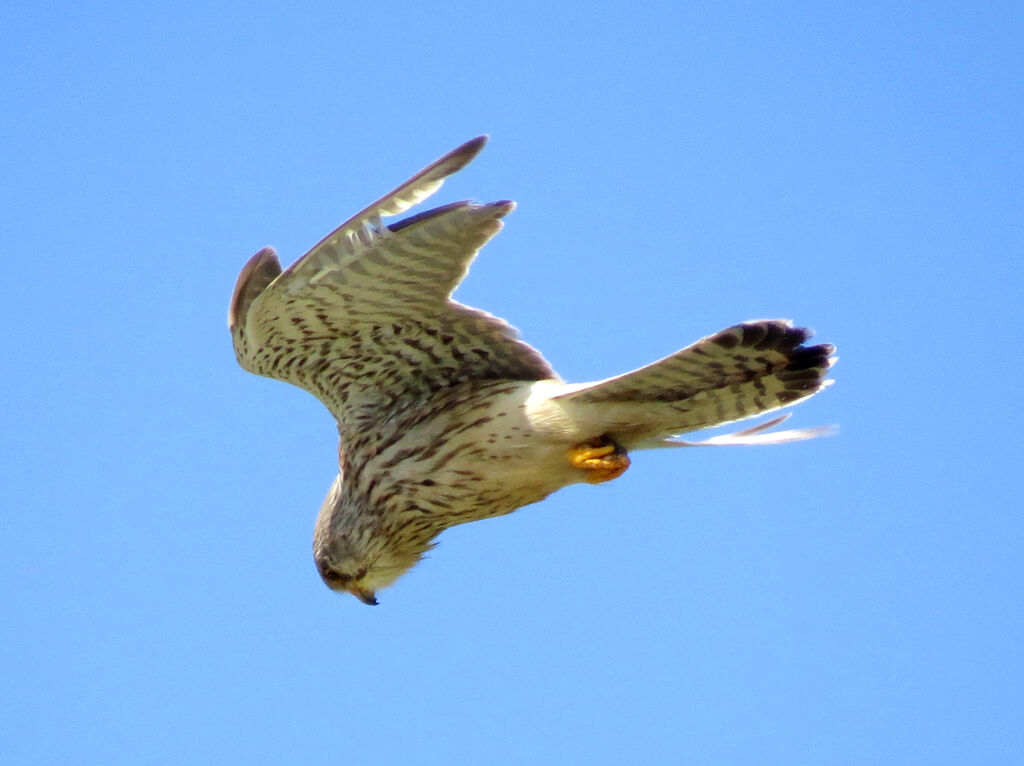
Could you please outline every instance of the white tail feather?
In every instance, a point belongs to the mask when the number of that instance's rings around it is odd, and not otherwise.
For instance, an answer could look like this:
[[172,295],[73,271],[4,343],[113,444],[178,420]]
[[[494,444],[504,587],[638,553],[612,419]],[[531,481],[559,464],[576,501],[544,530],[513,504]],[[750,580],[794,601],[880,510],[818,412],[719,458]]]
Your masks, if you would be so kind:
[[838,426],[827,426],[787,430],[765,433],[769,429],[781,424],[790,417],[792,413],[787,413],[747,429],[728,434],[724,434],[700,441],[690,441],[675,439],[654,440],[638,445],[635,448],[724,446],[779,444],[805,440],[832,435],[838,432]]

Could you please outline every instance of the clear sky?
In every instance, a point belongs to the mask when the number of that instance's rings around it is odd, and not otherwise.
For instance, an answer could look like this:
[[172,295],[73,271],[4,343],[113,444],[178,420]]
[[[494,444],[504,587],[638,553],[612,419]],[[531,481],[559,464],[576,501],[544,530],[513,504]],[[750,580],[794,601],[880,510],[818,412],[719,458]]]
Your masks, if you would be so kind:
[[[5,295],[0,540],[0,759],[6,764],[626,764],[1005,764],[1024,761],[1024,522],[1021,449],[1024,204],[1024,22],[1019,3],[454,3],[6,3],[0,17],[0,281]],[[456,297],[510,319],[567,380],[592,380],[634,368],[745,318],[791,317],[840,347],[833,388],[793,410],[795,427],[839,423],[841,435],[807,444],[637,454],[630,472],[610,485],[573,487],[508,517],[450,530],[430,558],[369,608],[322,585],[310,556],[313,518],[336,470],[334,421],[305,391],[244,373],[235,363],[224,315],[238,269],[257,248],[273,244],[289,262],[355,211],[461,141],[489,132],[486,151],[430,201],[516,199],[504,232],[486,248]]]

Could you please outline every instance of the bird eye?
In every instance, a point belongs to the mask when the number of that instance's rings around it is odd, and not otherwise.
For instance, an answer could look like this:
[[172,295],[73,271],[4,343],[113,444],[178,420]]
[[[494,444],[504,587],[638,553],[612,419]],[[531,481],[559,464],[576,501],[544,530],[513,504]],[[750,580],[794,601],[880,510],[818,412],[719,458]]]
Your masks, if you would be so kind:
[[343,574],[331,569],[325,569],[321,571],[322,578],[330,585],[335,586],[344,586],[353,579],[348,575]]

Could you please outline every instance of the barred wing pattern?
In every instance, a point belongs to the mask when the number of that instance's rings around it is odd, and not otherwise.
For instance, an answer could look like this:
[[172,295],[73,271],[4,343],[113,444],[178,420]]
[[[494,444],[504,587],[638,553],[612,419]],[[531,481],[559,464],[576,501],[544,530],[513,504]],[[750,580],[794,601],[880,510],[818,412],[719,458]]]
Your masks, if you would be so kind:
[[228,316],[238,361],[250,372],[292,383],[312,392],[330,409],[342,427],[362,422],[461,382],[500,380],[537,380],[557,377],[539,352],[518,339],[516,331],[501,319],[452,301],[449,296],[464,277],[477,251],[502,228],[500,219],[515,207],[506,201],[482,205],[459,201],[412,217],[389,227],[380,218],[401,212],[435,192],[447,176],[464,166],[478,153],[486,138],[480,137],[454,150],[335,230],[283,273],[273,249],[265,248],[248,261],[238,280]]

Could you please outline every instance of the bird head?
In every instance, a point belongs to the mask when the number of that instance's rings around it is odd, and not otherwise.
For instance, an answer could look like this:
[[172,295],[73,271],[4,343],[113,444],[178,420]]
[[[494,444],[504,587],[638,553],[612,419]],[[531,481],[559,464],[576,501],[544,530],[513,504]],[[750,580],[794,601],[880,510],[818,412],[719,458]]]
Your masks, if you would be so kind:
[[429,541],[409,540],[400,535],[390,534],[378,527],[378,519],[358,506],[350,508],[339,476],[332,485],[318,516],[314,536],[314,560],[318,571],[325,584],[334,591],[350,593],[366,605],[377,605],[376,591],[390,585],[419,561],[425,551],[432,547]]
[[319,573],[327,586],[337,592],[345,592],[354,596],[366,605],[377,605],[376,591],[390,585],[420,560],[421,554],[416,553],[406,557],[398,557],[386,551],[381,551],[367,559],[350,555],[339,556],[338,553],[348,548],[346,537],[340,537],[334,544],[314,551],[314,559]]
[[375,590],[369,588],[365,582],[367,571],[364,567],[352,574],[337,571],[322,558],[316,558],[317,567],[322,579],[328,587],[337,592],[347,592],[354,596],[366,605],[378,605]]

